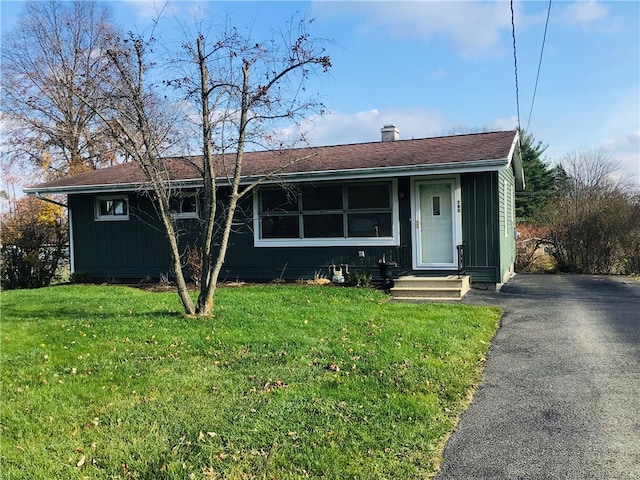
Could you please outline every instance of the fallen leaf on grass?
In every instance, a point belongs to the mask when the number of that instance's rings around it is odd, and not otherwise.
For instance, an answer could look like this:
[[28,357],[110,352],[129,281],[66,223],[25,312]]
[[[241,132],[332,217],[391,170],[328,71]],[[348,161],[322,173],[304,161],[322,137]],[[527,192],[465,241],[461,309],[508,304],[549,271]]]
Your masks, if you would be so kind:
[[269,392],[276,389],[285,388],[289,385],[280,380],[277,380],[272,383],[270,381],[265,384],[263,388],[264,393],[265,392]]
[[86,458],[83,454],[82,456],[78,462],[76,463],[76,467],[79,468],[80,468],[85,464]]
[[337,372],[341,371],[339,365],[335,363],[332,363],[327,366],[327,370]]
[[205,441],[207,436],[211,438],[215,437],[217,434],[214,432],[209,432],[211,431],[206,432],[206,436],[205,437],[205,432],[201,431],[200,430],[198,437],[198,441]]

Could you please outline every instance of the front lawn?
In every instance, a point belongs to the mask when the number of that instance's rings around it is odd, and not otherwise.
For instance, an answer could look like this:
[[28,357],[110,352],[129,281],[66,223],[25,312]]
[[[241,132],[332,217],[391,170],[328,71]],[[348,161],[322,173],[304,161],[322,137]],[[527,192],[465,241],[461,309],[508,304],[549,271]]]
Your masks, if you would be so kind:
[[1,334],[0,472],[3,479],[287,479],[310,478],[343,479],[428,478],[436,474],[442,448],[480,377],[483,359],[499,321],[499,309],[461,305],[393,304],[377,291],[366,289],[302,286],[258,286],[218,289],[215,319],[204,320],[182,316],[176,293],[155,293],[119,286],[59,286],[36,290],[10,291],[1,293]]

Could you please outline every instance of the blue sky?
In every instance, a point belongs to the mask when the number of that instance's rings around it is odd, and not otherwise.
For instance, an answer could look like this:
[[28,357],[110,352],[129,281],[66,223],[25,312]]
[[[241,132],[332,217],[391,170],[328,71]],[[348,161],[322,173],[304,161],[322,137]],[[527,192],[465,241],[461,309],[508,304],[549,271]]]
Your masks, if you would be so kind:
[[[259,41],[282,27],[293,12],[304,12],[315,19],[310,34],[331,40],[329,51],[333,66],[329,75],[313,80],[308,89],[319,92],[332,114],[317,120],[310,139],[316,146],[379,140],[382,124],[395,123],[403,139],[440,135],[467,129],[509,129],[517,127],[515,79],[510,6],[508,1],[479,2],[473,1],[366,1],[323,1],[303,2],[202,2],[172,1],[165,10],[159,40],[169,42],[178,38],[178,23],[192,21],[194,11],[206,11],[221,18],[227,16],[239,28],[251,28]],[[640,1],[553,1],[533,112],[529,119],[549,2],[545,1],[514,2],[520,113],[520,124],[547,146],[546,159],[554,165],[567,153],[583,148],[601,148],[623,164],[624,175],[640,185]],[[165,2],[127,1],[109,1],[116,23],[125,29],[143,32]],[[10,29],[24,4],[2,1],[2,30]]]

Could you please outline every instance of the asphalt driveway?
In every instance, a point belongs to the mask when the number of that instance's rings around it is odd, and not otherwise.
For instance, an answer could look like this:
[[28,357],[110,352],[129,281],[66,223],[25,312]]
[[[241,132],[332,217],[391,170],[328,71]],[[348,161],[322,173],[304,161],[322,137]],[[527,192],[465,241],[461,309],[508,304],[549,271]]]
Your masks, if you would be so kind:
[[640,479],[640,283],[627,277],[554,275],[517,275],[499,294],[473,291],[464,300],[469,303],[497,304],[504,308],[505,314],[488,356],[483,383],[446,446],[439,480],[454,479]]

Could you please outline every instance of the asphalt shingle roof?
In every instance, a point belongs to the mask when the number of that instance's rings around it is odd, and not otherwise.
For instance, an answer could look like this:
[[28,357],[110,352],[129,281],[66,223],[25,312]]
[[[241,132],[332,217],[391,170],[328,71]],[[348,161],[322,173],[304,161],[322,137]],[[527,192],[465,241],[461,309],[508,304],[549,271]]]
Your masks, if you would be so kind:
[[[493,160],[508,159],[516,135],[515,131],[494,132],[383,142],[376,142],[273,151],[247,152],[244,157],[243,177],[268,175],[283,165],[289,165],[279,173],[294,174],[329,172],[350,172],[371,169],[466,164]],[[28,188],[27,191],[83,187],[112,186],[143,183],[145,179],[136,163],[126,163],[106,168],[65,177]],[[189,157],[182,159],[174,158],[166,159],[166,165],[172,180],[196,180],[202,177],[198,168],[202,157]],[[232,173],[234,159],[231,154],[225,158],[224,168]],[[223,174],[223,163],[218,164],[218,176]]]

